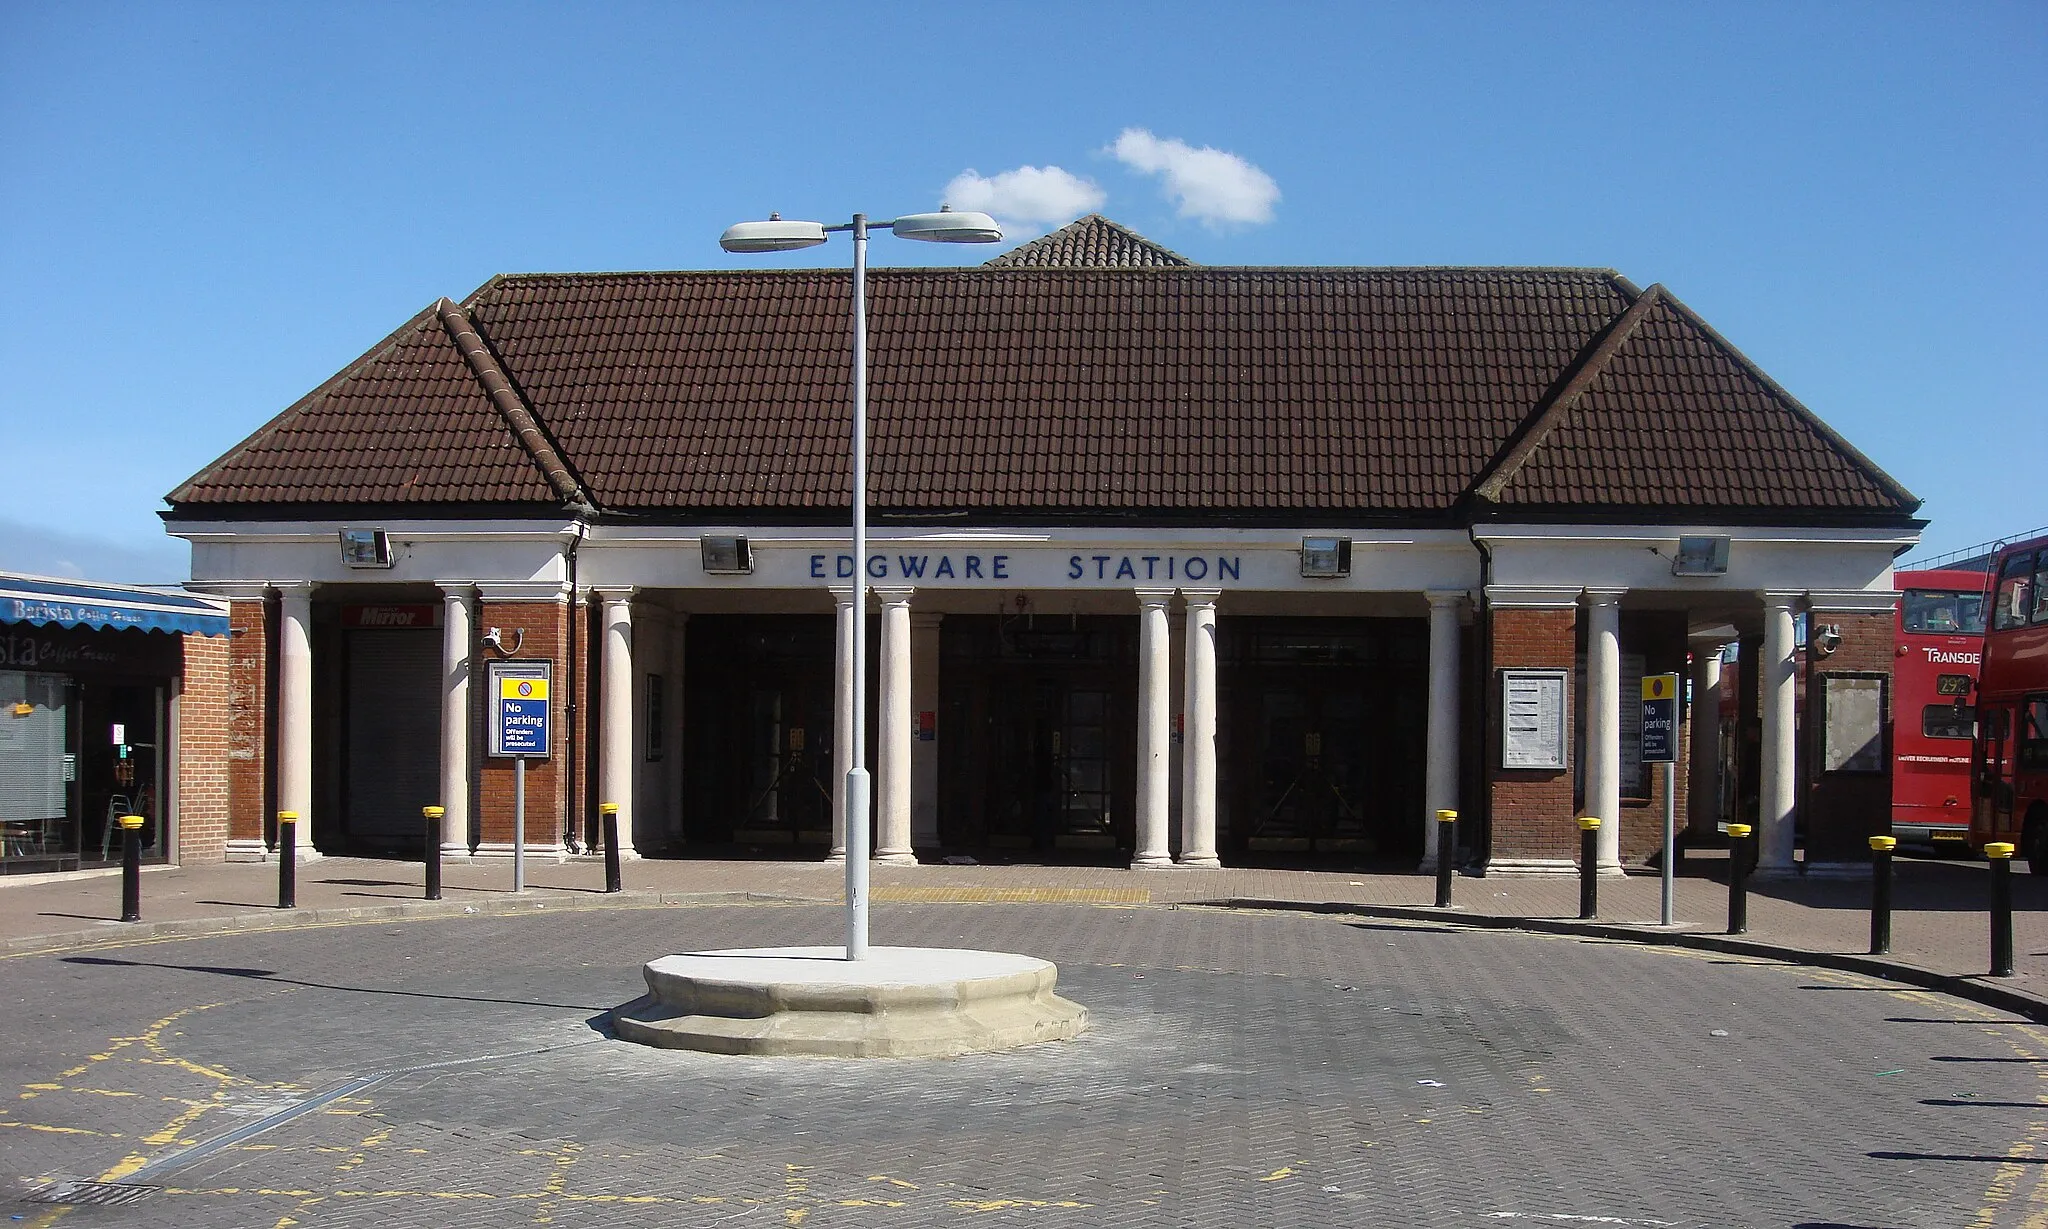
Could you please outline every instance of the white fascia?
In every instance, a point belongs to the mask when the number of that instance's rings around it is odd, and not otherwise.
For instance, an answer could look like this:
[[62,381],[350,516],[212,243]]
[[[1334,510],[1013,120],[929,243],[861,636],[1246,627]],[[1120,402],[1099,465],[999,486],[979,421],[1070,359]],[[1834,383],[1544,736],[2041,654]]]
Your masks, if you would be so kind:
[[[192,544],[192,571],[188,589],[237,597],[253,587],[291,582],[367,584],[558,584],[566,580],[564,550],[579,534],[576,519],[503,521],[404,520],[367,517],[348,521],[172,523],[167,532]],[[383,529],[390,543],[393,563],[390,568],[353,568],[341,562],[339,531],[344,527]]]
[[[1888,601],[1892,590],[1892,562],[1901,549],[1917,543],[1918,534],[1910,530],[1824,527],[1693,525],[1638,526],[1486,524],[1475,528],[1474,536],[1489,548],[1493,561],[1492,584],[1510,589],[1598,588],[1685,593],[1784,591],[1835,595],[1843,602],[1851,595],[1866,595],[1866,601]],[[1672,563],[1681,535],[1729,537],[1729,568],[1725,574],[1708,576],[1673,575]]]

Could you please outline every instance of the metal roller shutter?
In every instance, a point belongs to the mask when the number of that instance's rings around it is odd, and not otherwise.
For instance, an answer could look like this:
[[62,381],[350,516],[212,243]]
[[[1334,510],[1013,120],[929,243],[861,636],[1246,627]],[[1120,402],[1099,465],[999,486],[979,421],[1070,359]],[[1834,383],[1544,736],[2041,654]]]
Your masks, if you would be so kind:
[[422,840],[421,807],[440,801],[441,635],[437,629],[402,629],[361,629],[349,631],[346,721],[345,821],[352,849],[362,852],[397,849],[416,851]]

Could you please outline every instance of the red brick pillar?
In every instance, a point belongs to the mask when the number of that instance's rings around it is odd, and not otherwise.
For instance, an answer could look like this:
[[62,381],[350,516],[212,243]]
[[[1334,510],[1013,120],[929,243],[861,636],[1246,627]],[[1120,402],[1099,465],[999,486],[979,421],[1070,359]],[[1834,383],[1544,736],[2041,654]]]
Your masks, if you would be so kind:
[[[566,594],[554,599],[532,597],[530,590],[506,596],[485,585],[473,624],[479,637],[492,628],[499,629],[503,652],[484,647],[477,655],[476,690],[480,693],[479,720],[487,723],[492,709],[488,664],[496,660],[545,661],[551,663],[551,755],[546,761],[530,760],[526,768],[525,842],[528,855],[551,855],[561,849],[570,738],[571,697],[581,680],[569,666],[569,610]],[[515,825],[515,763],[488,755],[492,734],[486,725],[478,742],[477,772],[480,782],[477,821],[480,857],[511,857]]]
[[[1806,866],[1809,875],[1830,866],[1839,870],[1869,862],[1868,836],[1888,834],[1891,814],[1892,752],[1890,738],[1895,706],[1891,688],[1895,646],[1895,614],[1889,609],[1871,611],[1869,599],[1858,601],[1853,609],[1829,608],[1824,597],[1816,595],[1810,608],[1801,753],[1806,765],[1804,798]],[[1831,770],[1827,757],[1829,679],[1882,681],[1885,699],[1884,719],[1870,760],[1875,770],[1856,768]],[[1840,641],[1831,654],[1821,651],[1834,640],[1822,634],[1825,628],[1839,629]]]
[[[1526,871],[1570,872],[1574,869],[1579,839],[1573,811],[1573,783],[1570,769],[1502,769],[1502,673],[1507,670],[1539,668],[1564,670],[1568,706],[1575,658],[1576,593],[1557,605],[1501,605],[1497,599],[1489,607],[1492,677],[1487,680],[1486,717],[1486,778],[1490,802],[1490,869],[1495,873]],[[1571,718],[1568,708],[1565,718],[1565,739],[1569,755]]]
[[271,611],[262,596],[238,597],[230,602],[230,633],[227,650],[226,719],[228,795],[225,857],[236,860],[261,860],[266,848],[266,820],[271,808],[273,775]]
[[172,856],[179,863],[215,863],[224,861],[230,830],[232,760],[230,738],[231,636],[181,635],[183,663],[179,688],[176,756],[178,845]]

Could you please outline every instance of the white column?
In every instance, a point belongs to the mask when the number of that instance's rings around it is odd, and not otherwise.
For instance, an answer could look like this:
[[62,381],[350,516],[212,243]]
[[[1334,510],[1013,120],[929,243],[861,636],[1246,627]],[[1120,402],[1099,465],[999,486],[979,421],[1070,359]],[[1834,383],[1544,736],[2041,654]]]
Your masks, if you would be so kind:
[[474,640],[472,632],[471,589],[466,586],[441,586],[444,599],[444,637],[441,735],[442,739],[439,803],[444,809],[439,838],[443,856],[464,858],[469,854],[471,750],[470,678]]
[[832,840],[827,862],[844,862],[846,857],[846,778],[856,761],[856,751],[852,743],[854,720],[854,672],[861,667],[861,656],[854,642],[852,593],[850,589],[832,589],[836,607],[835,659],[835,704],[833,770]]
[[1796,797],[1796,757],[1794,607],[1796,593],[1764,593],[1764,644],[1758,672],[1762,714],[1762,737],[1759,792],[1759,874],[1788,874],[1794,872],[1794,817]]
[[1713,832],[1719,820],[1720,766],[1721,656],[1722,644],[1695,640],[1691,646],[1694,654],[1692,701],[1688,731],[1688,825],[1694,832]]
[[907,589],[876,590],[881,605],[880,660],[877,735],[877,838],[874,861],[899,865],[917,863],[911,847],[911,758],[914,717],[912,706],[911,591]]
[[1184,623],[1185,631],[1184,707],[1181,865],[1200,867],[1220,867],[1216,849],[1217,716],[1216,637],[1216,603],[1220,590],[1183,590],[1187,605]]
[[300,860],[318,857],[315,847],[311,762],[313,754],[312,716],[311,583],[281,585],[280,640],[278,658],[277,799],[279,811],[294,811],[299,817],[295,841]]
[[1141,590],[1136,593],[1141,604],[1138,695],[1136,827],[1137,848],[1132,861],[1133,867],[1171,866],[1169,822],[1170,762],[1170,631],[1166,609],[1172,591]]
[[[940,842],[937,800],[940,733],[934,726],[934,740],[925,741],[921,724],[912,731],[912,844],[936,848]],[[915,713],[938,712],[942,614],[930,612],[913,612],[911,616],[912,654],[912,705]]]
[[1436,820],[1437,810],[1459,810],[1460,656],[1460,616],[1467,595],[1461,591],[1444,592],[1434,591],[1427,593],[1430,609],[1425,790],[1423,826],[1425,840],[1421,871],[1432,874],[1438,865],[1440,825]]
[[1585,595],[1587,613],[1585,791],[1585,812],[1602,820],[1597,843],[1600,874],[1619,873],[1621,760],[1619,604],[1622,590],[1588,590]]
[[599,740],[598,803],[613,802],[619,806],[617,821],[622,855],[632,844],[634,802],[633,773],[635,748],[632,589],[599,589],[603,604],[602,693]]

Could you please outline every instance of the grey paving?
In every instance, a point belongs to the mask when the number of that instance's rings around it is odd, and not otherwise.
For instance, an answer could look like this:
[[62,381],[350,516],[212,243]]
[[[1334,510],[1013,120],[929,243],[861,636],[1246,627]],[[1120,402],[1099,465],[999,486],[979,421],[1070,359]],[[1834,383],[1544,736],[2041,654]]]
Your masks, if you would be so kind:
[[[83,947],[0,958],[0,1175],[24,1195],[51,1178],[138,1179],[151,1190],[121,1207],[0,1204],[29,1224],[174,1226],[639,1224],[1536,1225],[2024,1226],[2048,1213],[2048,1037],[2041,1026],[1978,1004],[1840,972],[1592,939],[1290,913],[1107,903],[877,903],[877,942],[1003,948],[1058,960],[1062,989],[1090,1009],[1094,1027],[1076,1042],[949,1060],[738,1059],[648,1050],[609,1039],[593,1024],[602,1011],[639,993],[642,961],[674,949],[830,942],[841,916],[829,906],[762,902],[370,920]],[[351,1093],[208,1153],[188,1152],[322,1092]]]

